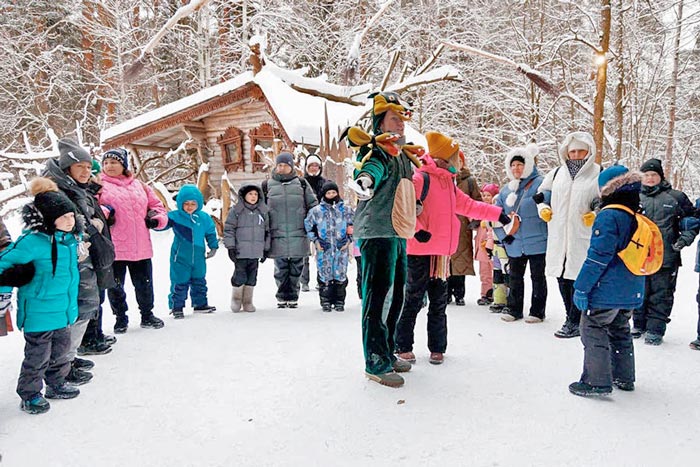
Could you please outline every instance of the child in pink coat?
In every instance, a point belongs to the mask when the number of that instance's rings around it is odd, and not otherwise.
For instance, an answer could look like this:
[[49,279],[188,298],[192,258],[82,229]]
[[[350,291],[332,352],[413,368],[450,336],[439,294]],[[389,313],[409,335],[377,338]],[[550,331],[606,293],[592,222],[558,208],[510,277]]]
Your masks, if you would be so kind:
[[[488,221],[482,221],[477,231],[475,239],[475,258],[479,264],[479,273],[481,284],[481,298],[477,299],[477,304],[483,306],[488,306],[493,303],[493,266],[492,259],[494,243],[493,236],[493,230]],[[482,200],[486,203],[493,204],[493,197],[499,193],[499,187],[495,184],[490,183],[483,185],[481,192]]]

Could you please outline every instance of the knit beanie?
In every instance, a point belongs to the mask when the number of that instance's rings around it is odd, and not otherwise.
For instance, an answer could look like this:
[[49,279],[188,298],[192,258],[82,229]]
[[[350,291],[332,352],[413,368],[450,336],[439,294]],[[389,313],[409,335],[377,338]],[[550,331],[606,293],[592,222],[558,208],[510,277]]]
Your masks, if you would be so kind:
[[30,191],[34,196],[34,205],[42,216],[44,225],[47,231],[51,233],[55,232],[55,220],[67,213],[76,212],[76,208],[72,201],[64,194],[58,190],[57,185],[52,180],[42,177],[36,177],[30,184]]
[[124,168],[124,169],[128,169],[128,154],[125,148],[116,148],[106,151],[102,156],[103,160],[106,159],[113,159],[118,161]]
[[281,163],[289,165],[293,170],[294,168],[294,159],[292,154],[288,152],[282,152],[277,156],[276,160],[276,164],[280,164]]
[[88,162],[92,165],[92,159],[88,152],[84,149],[76,142],[70,138],[63,138],[58,141],[59,155],[58,163],[60,169],[64,171],[74,164],[81,162]]
[[608,184],[611,180],[620,176],[630,171],[624,166],[615,164],[607,168],[601,172],[598,177],[598,182],[599,188],[602,188]]
[[662,180],[665,178],[661,160],[655,158],[651,158],[642,164],[639,170],[643,173],[645,172],[652,171],[658,173]]
[[427,142],[430,156],[437,159],[449,160],[454,155],[459,153],[459,144],[451,138],[438,132],[429,131],[425,135]]
[[485,183],[481,189],[481,192],[487,192],[491,194],[492,196],[496,196],[499,192],[500,190],[498,185],[491,183],[487,183],[486,185]]
[[402,120],[407,121],[411,119],[411,109],[406,103],[402,102],[397,93],[393,92],[381,92],[370,94],[368,97],[373,99],[372,114],[372,130],[375,135],[379,135],[381,133],[380,126],[388,110],[392,110],[398,114]]
[[323,164],[319,156],[315,154],[311,154],[306,158],[305,163],[305,169],[306,167],[307,169],[310,164],[318,164],[322,168]]

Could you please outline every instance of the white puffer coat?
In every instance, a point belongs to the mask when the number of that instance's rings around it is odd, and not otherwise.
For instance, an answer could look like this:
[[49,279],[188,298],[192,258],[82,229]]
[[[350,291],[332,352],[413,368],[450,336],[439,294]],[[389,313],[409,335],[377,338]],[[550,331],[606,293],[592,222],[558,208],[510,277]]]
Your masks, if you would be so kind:
[[[548,173],[538,191],[544,194],[552,211],[552,218],[548,225],[548,237],[546,257],[546,275],[552,277],[562,277],[566,279],[575,280],[586,258],[591,236],[591,228],[584,224],[583,215],[592,211],[592,204],[599,196],[598,177],[601,167],[595,163],[595,145],[590,135],[583,132],[575,132],[566,137],[559,149],[559,154],[562,164]],[[566,165],[568,159],[567,148],[573,138],[584,141],[592,148],[585,163],[573,180]]]

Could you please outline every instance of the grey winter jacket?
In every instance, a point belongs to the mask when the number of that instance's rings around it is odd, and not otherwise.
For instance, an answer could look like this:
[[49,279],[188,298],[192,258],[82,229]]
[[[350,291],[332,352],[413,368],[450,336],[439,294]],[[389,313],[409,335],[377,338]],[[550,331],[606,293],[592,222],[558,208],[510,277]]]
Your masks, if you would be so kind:
[[282,175],[273,170],[272,177],[267,182],[266,199],[269,210],[271,245],[268,256],[272,258],[297,258],[311,255],[304,225],[304,220],[309,210],[319,203],[313,191],[306,182],[302,183],[296,174]]
[[223,238],[226,248],[235,250],[235,258],[246,259],[259,259],[266,255],[270,248],[269,209],[264,203],[262,191],[259,187],[255,187],[259,197],[257,204],[253,205],[246,202],[242,194],[245,186],[239,192],[237,204],[230,210],[224,225],[224,234]]
[[643,186],[640,196],[640,202],[643,214],[653,221],[659,228],[663,236],[664,252],[663,268],[676,268],[681,266],[681,256],[679,252],[673,250],[672,246],[679,238],[685,246],[691,245],[697,233],[692,230],[680,230],[680,219],[694,215],[694,206],[683,192],[673,189],[667,180],[662,180],[660,184],[653,187]]

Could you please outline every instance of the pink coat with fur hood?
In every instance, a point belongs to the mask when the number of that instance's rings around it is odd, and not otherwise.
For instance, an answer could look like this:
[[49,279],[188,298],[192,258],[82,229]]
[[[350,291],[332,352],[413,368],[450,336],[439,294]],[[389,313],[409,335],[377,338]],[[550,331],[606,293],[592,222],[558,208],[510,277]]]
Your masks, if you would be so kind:
[[428,255],[449,256],[455,253],[459,243],[460,229],[460,221],[457,214],[474,219],[497,221],[502,211],[500,207],[474,200],[457,188],[454,181],[456,175],[444,169],[437,167],[434,161],[428,154],[420,158],[424,165],[413,174],[413,182],[416,194],[418,200],[423,188],[424,178],[421,172],[427,173],[430,178],[430,184],[427,196],[423,202],[423,212],[417,217],[416,231],[427,230],[432,236],[428,242],[420,243],[414,238],[409,239],[407,245],[407,254],[423,256]]
[[111,206],[114,210],[115,221],[110,230],[115,248],[116,260],[123,261],[137,261],[152,258],[153,254],[150,233],[145,223],[145,219],[149,210],[153,210],[157,213],[155,217],[158,221],[158,229],[164,228],[168,223],[167,213],[162,203],[156,196],[152,189],[133,177],[120,176],[114,178],[103,173],[102,177],[103,187],[99,196],[99,201],[102,206]]

